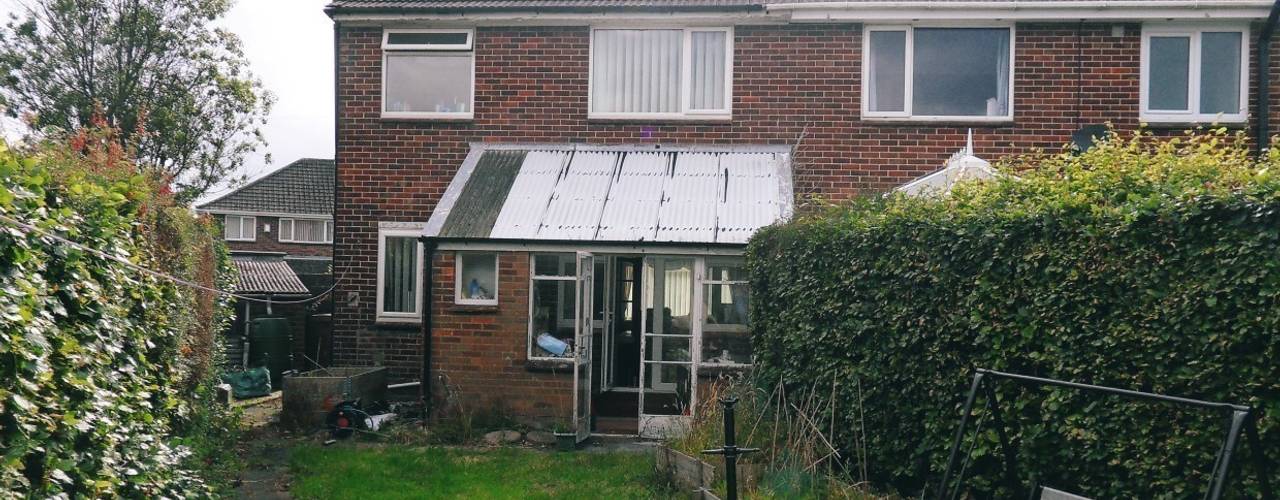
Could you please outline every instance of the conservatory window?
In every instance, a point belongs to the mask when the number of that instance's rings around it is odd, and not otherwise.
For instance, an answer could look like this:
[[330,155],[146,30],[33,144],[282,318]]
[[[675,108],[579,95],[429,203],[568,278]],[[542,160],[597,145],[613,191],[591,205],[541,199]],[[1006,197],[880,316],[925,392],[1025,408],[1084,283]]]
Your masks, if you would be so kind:
[[498,266],[496,253],[458,252],[456,262],[456,288],[455,303],[461,305],[496,305],[498,301]]
[[1149,122],[1244,122],[1247,117],[1246,107],[1248,59],[1247,33],[1244,28],[1210,27],[1195,29],[1185,26],[1144,26],[1142,42],[1141,91],[1141,120]]
[[226,215],[224,222],[224,238],[228,241],[256,241],[256,216],[248,216]]
[[422,284],[423,248],[418,238],[422,231],[413,229],[382,229],[379,233],[378,275],[377,294],[377,320],[382,321],[400,321],[413,322],[420,318],[420,306],[422,299]]
[[864,58],[867,62],[864,77],[863,116],[872,119],[895,119],[995,121],[1012,119],[1012,27],[956,27],[871,26],[865,30]]
[[751,348],[748,315],[750,295],[746,272],[740,261],[725,261],[707,260],[703,296],[704,310],[702,344],[702,364],[742,365],[751,364]]
[[474,69],[473,32],[469,30],[390,30],[385,32],[383,43],[383,103],[382,116],[386,118],[414,118],[469,119],[473,117],[474,97]]
[[730,115],[732,78],[732,30],[727,28],[691,28],[687,29],[597,29],[593,31],[590,88],[590,114],[592,118],[726,118]]
[[321,244],[333,242],[333,222],[321,219],[305,219],[281,218],[279,222],[279,230],[278,237],[280,242],[293,243],[317,243]]

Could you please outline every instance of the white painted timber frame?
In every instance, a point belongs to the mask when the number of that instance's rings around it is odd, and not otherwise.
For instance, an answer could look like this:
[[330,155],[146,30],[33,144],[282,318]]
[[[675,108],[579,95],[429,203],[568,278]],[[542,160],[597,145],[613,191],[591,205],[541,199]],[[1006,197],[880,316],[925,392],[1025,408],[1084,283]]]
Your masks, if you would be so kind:
[[[678,26],[664,27],[612,25],[592,26],[590,38],[588,76],[588,119],[593,120],[641,121],[650,120],[729,121],[732,117],[734,66],[734,31],[732,27],[684,27]],[[681,112],[672,113],[597,112],[593,110],[594,103],[594,80],[596,33],[603,30],[636,30],[683,31],[680,92],[681,98]],[[725,100],[723,109],[690,109],[692,42],[693,32],[724,32],[726,37],[725,72],[724,92]]]
[[[243,242],[252,242],[256,241],[257,217],[252,215],[224,215],[224,237],[226,241]],[[226,228],[230,226],[229,223],[232,218],[238,219],[237,231],[236,233],[238,236],[234,238],[226,237]],[[244,225],[247,219],[249,226],[249,236],[245,237]]]
[[[458,305],[470,305],[493,306],[498,305],[498,295],[501,278],[500,269],[498,261],[498,253],[492,252],[458,251],[455,255],[455,287],[454,302]],[[472,299],[464,298],[462,294],[463,286],[463,256],[485,256],[491,256],[493,264],[494,274],[493,299]]]
[[[1250,29],[1248,24],[1232,23],[1160,23],[1143,25],[1141,41],[1140,98],[1140,121],[1148,123],[1169,123],[1178,124],[1201,123],[1243,123],[1248,120],[1250,63]],[[1199,113],[1201,82],[1201,37],[1204,32],[1236,32],[1241,34],[1239,88],[1238,101],[1239,111],[1235,113]],[[1149,110],[1150,63],[1150,42],[1152,37],[1173,37],[1184,36],[1189,38],[1188,81],[1187,110]]]
[[[475,30],[470,28],[461,29],[383,29],[380,86],[380,107],[381,117],[385,119],[430,120],[470,120],[474,118],[475,104],[475,77],[476,55],[474,51]],[[387,111],[387,55],[396,52],[416,52],[420,53],[441,52],[468,52],[471,56],[471,62],[469,78],[470,94],[470,101],[467,112],[423,112]],[[466,44],[389,44],[390,35],[398,33],[466,33],[467,40]]]
[[417,240],[417,257],[415,276],[415,309],[414,313],[396,312],[384,312],[385,257],[386,241],[387,237],[407,237],[416,239],[421,236],[422,225],[417,223],[406,223],[384,222],[379,224],[376,290],[376,308],[375,321],[385,323],[417,323],[421,321],[423,289],[424,250],[422,242]]
[[[896,122],[901,121],[922,122],[969,123],[1013,123],[1015,104],[1015,95],[1016,29],[1013,23],[1003,22],[1001,23],[925,23],[903,24],[870,24],[864,25],[862,49],[861,118],[867,121],[879,121]],[[912,111],[914,84],[913,60],[914,56],[914,32],[916,28],[956,29],[969,28],[1009,29],[1009,66],[1007,88],[1007,114],[1003,116],[967,115],[952,116],[934,115],[914,115]],[[904,65],[904,79],[905,83],[903,111],[879,112],[870,110],[871,45],[870,36],[873,31],[905,32]]]

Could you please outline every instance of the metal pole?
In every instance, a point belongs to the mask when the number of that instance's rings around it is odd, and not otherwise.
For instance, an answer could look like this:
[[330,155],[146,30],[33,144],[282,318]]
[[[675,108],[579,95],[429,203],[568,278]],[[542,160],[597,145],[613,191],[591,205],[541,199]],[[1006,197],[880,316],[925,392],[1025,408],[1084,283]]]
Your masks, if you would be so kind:
[[959,458],[960,445],[971,414],[971,409],[986,372],[980,369],[974,376],[969,393],[963,407],[961,423],[956,432],[948,461],[942,481],[939,485],[938,493],[935,498],[939,500],[944,500],[946,495],[947,487]]
[[739,400],[735,397],[727,397],[718,400],[723,407],[724,421],[724,444],[721,449],[703,450],[704,454],[719,454],[725,456],[726,499],[731,500],[736,500],[738,496],[736,463],[739,455],[760,451],[752,448],[738,448],[736,444],[734,407]]
[[1250,416],[1250,412],[1246,410],[1234,411],[1231,417],[1230,428],[1226,442],[1222,450],[1221,460],[1215,473],[1211,486],[1209,498],[1215,500],[1220,498],[1227,482],[1230,469],[1231,458],[1243,426]]

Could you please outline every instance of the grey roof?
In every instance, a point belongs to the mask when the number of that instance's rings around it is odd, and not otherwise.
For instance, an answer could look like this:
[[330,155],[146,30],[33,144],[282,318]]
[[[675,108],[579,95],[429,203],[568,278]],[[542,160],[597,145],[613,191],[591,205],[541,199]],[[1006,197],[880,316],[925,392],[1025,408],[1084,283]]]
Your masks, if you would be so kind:
[[235,288],[235,293],[260,295],[273,294],[287,295],[302,294],[309,294],[309,291],[289,265],[280,255],[238,255],[232,254],[231,259],[238,271],[238,278]]
[[335,165],[333,160],[304,158],[295,161],[218,198],[197,206],[198,210],[212,212],[249,212],[331,216],[333,211],[333,198]]
[[[769,6],[802,3],[823,3],[810,0],[333,0],[326,9],[354,11],[401,10],[426,11],[472,11],[499,10],[508,11],[535,10],[696,10],[741,9],[761,10]],[[1233,0],[1184,0],[1187,4],[1208,6],[1217,3],[1229,3]],[[946,3],[972,0],[916,0],[913,4]],[[855,0],[851,2],[829,2],[833,4],[846,3],[884,3],[884,0]],[[1026,0],[980,0],[993,3],[1015,3]],[[1078,3],[1088,0],[1042,0],[1047,2]],[[1162,0],[1135,0],[1155,2]]]
[[525,145],[475,144],[428,221],[424,234],[430,236],[501,240],[692,243],[699,244],[744,244],[757,229],[790,217],[794,206],[789,152],[786,146],[651,146]]

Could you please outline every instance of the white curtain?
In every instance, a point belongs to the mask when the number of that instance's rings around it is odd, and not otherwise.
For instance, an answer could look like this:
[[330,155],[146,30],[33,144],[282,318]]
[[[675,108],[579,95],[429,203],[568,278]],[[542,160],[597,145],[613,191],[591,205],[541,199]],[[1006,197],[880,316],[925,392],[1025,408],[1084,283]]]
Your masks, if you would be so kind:
[[996,53],[996,66],[997,92],[993,109],[988,109],[988,116],[1007,116],[1009,108],[1010,91],[1009,84],[1010,66],[1012,62],[1010,58],[1010,34],[1007,30],[1003,37],[999,38]]
[[596,30],[594,39],[592,73],[592,111],[603,113],[675,113],[681,111],[681,66],[683,30]]
[[725,74],[727,51],[727,33],[720,31],[693,31],[691,35],[691,72],[690,109],[699,110],[720,110],[727,109],[725,95]]
[[326,241],[324,232],[326,221],[320,220],[295,220],[293,230],[293,240],[303,242],[324,242]]

